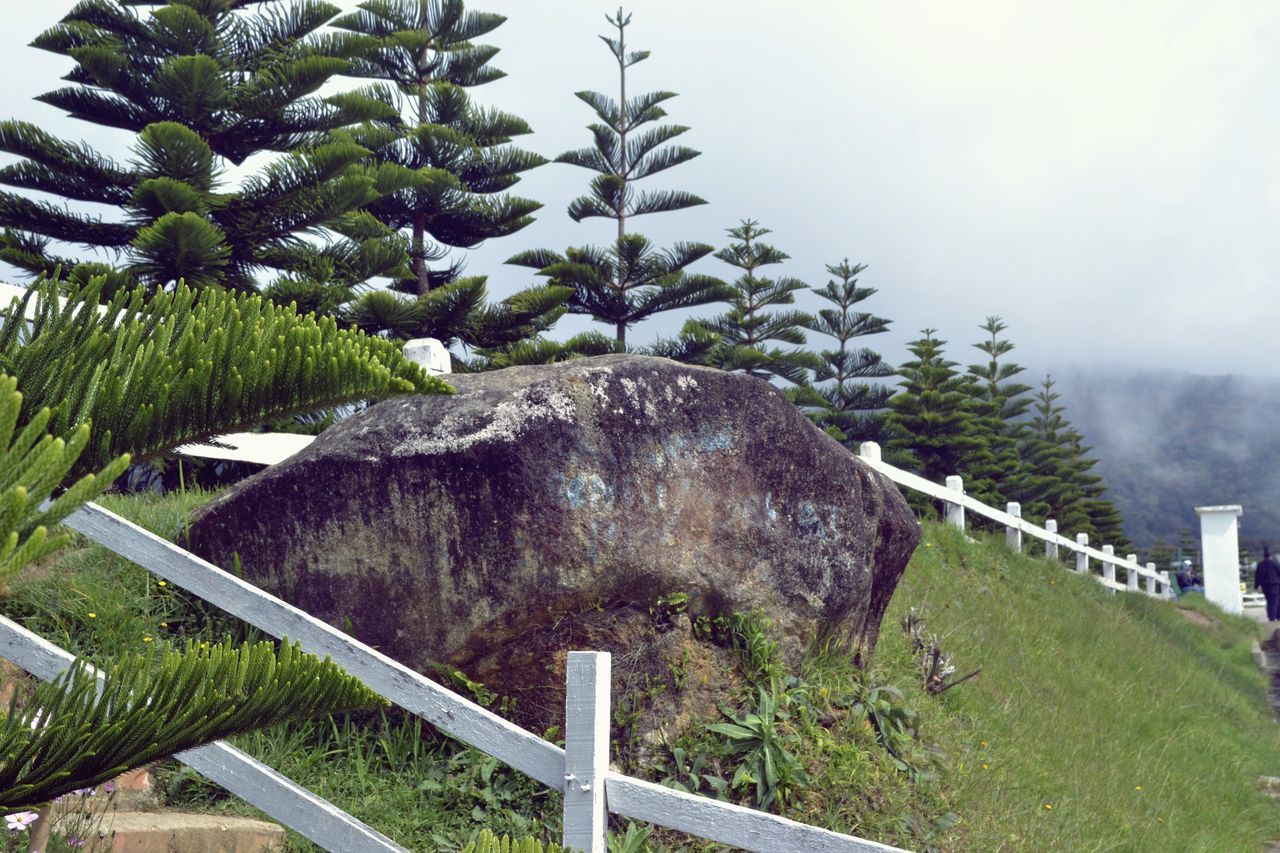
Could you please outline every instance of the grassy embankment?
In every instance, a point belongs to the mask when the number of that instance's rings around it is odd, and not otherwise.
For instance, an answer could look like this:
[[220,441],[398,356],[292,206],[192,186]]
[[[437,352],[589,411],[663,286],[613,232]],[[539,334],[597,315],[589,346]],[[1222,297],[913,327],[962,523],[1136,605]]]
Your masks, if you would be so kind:
[[[1258,775],[1280,775],[1280,729],[1264,698],[1264,683],[1248,655],[1258,627],[1197,602],[1179,606],[1134,595],[1110,595],[1097,584],[1046,561],[1008,553],[996,537],[972,542],[945,527],[929,524],[887,616],[873,671],[856,684],[840,659],[815,657],[797,680],[773,682],[791,715],[777,730],[791,737],[806,778],[782,793],[788,815],[906,847],[964,850],[1255,850],[1280,837],[1280,806],[1257,792]],[[454,849],[481,828],[555,836],[559,799],[484,757],[399,723],[315,722],[242,739],[241,745],[414,849]],[[97,657],[168,638],[215,637],[237,629],[234,622],[96,548],[80,543],[55,564],[38,568],[17,584],[4,609],[61,644]],[[926,694],[900,621],[912,605],[963,674],[981,666],[982,674],[934,698]],[[904,693],[890,705],[917,711],[920,741],[895,743],[912,772],[899,769],[863,713],[871,687],[894,684]],[[181,529],[184,508],[204,498],[195,494],[163,499],[113,499],[111,507],[166,535]],[[238,806],[186,773],[167,771],[161,778],[177,803],[235,810]],[[728,783],[735,768],[721,738],[708,733],[682,742],[686,757],[707,756],[701,772]],[[680,775],[674,761],[653,776]],[[747,785],[734,796],[750,801]],[[739,707],[755,704],[744,692]]]

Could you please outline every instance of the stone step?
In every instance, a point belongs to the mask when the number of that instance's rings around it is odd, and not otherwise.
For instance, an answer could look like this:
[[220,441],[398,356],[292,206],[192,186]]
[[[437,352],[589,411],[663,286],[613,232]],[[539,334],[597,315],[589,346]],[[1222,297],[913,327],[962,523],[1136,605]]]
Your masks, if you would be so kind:
[[285,850],[286,833],[281,826],[264,821],[232,816],[167,812],[135,812],[121,811],[107,817],[102,829],[109,834],[99,845],[85,848],[116,853],[217,853],[265,853]]

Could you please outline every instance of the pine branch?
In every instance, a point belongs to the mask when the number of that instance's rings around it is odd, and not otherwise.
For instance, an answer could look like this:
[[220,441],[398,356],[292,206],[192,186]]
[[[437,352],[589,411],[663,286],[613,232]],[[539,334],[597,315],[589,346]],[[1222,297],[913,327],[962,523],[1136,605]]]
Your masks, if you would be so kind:
[[259,297],[210,290],[197,293],[184,286],[145,299],[141,290],[118,293],[100,314],[94,311],[103,282],[69,286],[65,305],[58,307],[58,281],[49,278],[8,307],[9,316],[19,316],[31,303],[36,317],[26,331],[22,322],[5,322],[0,329],[0,358],[23,389],[23,418],[48,406],[54,413],[49,427],[54,434],[66,434],[79,424],[92,420],[92,436],[72,475],[100,468],[126,450],[144,458],[219,433],[248,427],[266,420],[340,404],[406,393],[448,393],[448,385],[403,359],[394,343],[339,329],[333,320],[298,315],[293,308],[273,305]]
[[35,806],[76,789],[97,785],[127,770],[168,755],[240,733],[294,719],[383,706],[387,702],[327,658],[322,661],[285,642],[277,651],[270,642],[235,648],[229,640],[211,647],[190,643],[181,651],[170,648],[148,654],[129,655],[109,666],[100,685],[92,670],[81,661],[54,681],[38,685],[20,710],[14,700],[0,726],[0,805],[7,809]]

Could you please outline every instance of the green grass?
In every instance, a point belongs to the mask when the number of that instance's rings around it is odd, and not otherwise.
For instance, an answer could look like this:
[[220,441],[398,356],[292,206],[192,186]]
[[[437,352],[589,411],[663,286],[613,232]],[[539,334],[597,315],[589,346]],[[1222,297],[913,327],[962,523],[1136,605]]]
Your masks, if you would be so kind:
[[[1265,683],[1249,657],[1258,624],[1224,614],[1198,598],[1178,605],[1129,594],[1111,595],[1096,583],[1043,560],[1011,555],[995,537],[972,543],[949,528],[930,524],[886,617],[876,664],[884,672],[906,673],[912,665],[905,637],[896,626],[912,605],[953,655],[961,673],[980,666],[982,674],[938,698],[920,701],[926,731],[947,749],[949,769],[943,781],[953,809],[963,818],[947,844],[956,850],[1257,850],[1280,836],[1280,806],[1257,792],[1255,778],[1280,772],[1280,728],[1265,700]],[[1207,615],[1211,625],[1194,624],[1179,609]]]
[[[787,674],[769,663],[768,642],[742,645],[757,685],[771,686],[782,714],[773,726],[799,762],[781,788],[779,810],[796,818],[917,850],[1259,850],[1280,836],[1280,807],[1255,789],[1258,775],[1280,775],[1280,729],[1264,698],[1265,686],[1248,653],[1259,626],[1221,613],[1199,599],[1178,606],[1129,594],[1109,595],[1100,585],[1049,562],[1007,552],[1000,537],[969,539],[942,525],[926,523],[922,543],[905,574],[886,618],[872,671],[858,674],[842,654],[811,655],[802,672]],[[558,835],[559,796],[415,722],[374,717],[296,724],[241,738],[238,745],[415,850],[458,849],[485,827],[552,840]],[[253,635],[232,619],[83,540],[16,582],[3,608],[46,636],[98,660],[159,639]],[[756,792],[752,783],[730,786],[744,753],[730,754],[725,736],[705,731],[681,742],[681,760],[642,770],[694,784],[687,772],[700,756],[698,788],[750,803]],[[913,606],[963,674],[981,666],[982,674],[936,697],[926,693],[900,620]],[[193,491],[184,496],[109,499],[109,507],[166,536],[180,533],[186,511],[210,495]],[[253,811],[174,765],[161,773],[161,784],[182,807]],[[884,734],[870,725],[866,711],[873,689],[887,684],[902,691],[877,693],[917,736]],[[733,698],[735,714],[760,709],[752,686]],[[658,833],[654,846],[709,848],[672,834]],[[315,849],[292,835],[292,849]]]

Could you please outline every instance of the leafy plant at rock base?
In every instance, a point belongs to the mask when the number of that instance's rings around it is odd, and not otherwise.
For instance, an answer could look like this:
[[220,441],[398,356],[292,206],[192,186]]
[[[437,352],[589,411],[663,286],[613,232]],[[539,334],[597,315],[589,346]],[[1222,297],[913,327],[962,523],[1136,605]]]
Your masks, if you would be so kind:
[[808,776],[793,751],[800,737],[786,725],[791,715],[780,704],[779,697],[761,686],[755,711],[742,713],[722,712],[732,722],[711,724],[709,730],[725,737],[727,756],[740,756],[740,762],[729,785],[732,789],[754,788],[753,801],[758,808],[766,810],[779,798],[785,800],[795,787],[809,784]]
[[479,838],[462,849],[462,853],[563,853],[563,848],[554,843],[547,845],[535,838],[522,838],[514,839],[506,835],[499,837],[489,830],[485,829],[480,832]]

